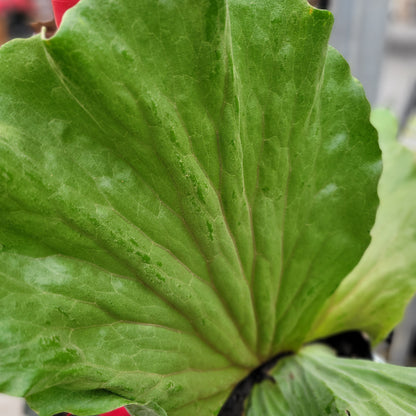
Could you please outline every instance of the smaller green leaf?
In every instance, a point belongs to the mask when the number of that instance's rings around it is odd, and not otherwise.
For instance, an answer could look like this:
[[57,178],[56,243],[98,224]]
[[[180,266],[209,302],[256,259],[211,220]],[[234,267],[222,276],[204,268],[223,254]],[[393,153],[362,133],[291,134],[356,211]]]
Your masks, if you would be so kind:
[[391,415],[398,416],[414,416],[416,412],[416,369],[377,363],[369,361],[337,358],[329,348],[319,345],[315,345],[304,348],[299,354],[281,360],[271,373],[277,383],[266,380],[254,388],[248,403],[246,416],[314,416],[318,415],[383,416]]
[[397,123],[393,115],[388,110],[375,110],[372,115],[372,122],[379,132],[380,145],[382,149],[384,170],[379,184],[380,207],[371,233],[372,241],[358,265],[344,280],[332,296],[324,305],[309,334],[308,339],[312,340],[348,330],[363,330],[370,335],[374,343],[381,341],[400,322],[406,306],[416,291],[416,155],[397,141]]
[[[61,412],[63,409],[79,416],[89,416],[94,414],[107,412],[111,409],[115,409],[132,402],[127,399],[103,389],[99,389],[87,391],[72,391],[71,388],[54,387],[48,390],[29,395],[26,399],[31,408],[35,410],[40,416],[51,416]],[[162,413],[156,416],[164,416]]]
[[[57,414],[63,406],[69,411],[76,412],[77,416],[89,416],[98,412],[106,412],[110,409],[115,409],[127,404],[126,409],[131,416],[168,416],[163,408],[152,402],[143,405],[133,404],[128,404],[129,401],[106,390],[99,390],[75,393],[69,390],[61,388],[54,388],[53,393],[44,392],[37,394],[28,397],[27,401],[34,410],[40,408],[39,416],[49,416]],[[60,400],[61,406],[57,407],[55,400],[51,400],[51,396]]]

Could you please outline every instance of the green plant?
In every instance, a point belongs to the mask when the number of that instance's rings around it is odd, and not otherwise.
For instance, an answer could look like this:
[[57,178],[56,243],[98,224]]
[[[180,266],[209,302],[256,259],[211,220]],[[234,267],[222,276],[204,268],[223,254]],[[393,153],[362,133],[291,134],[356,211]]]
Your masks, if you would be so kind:
[[[235,385],[260,364],[283,352],[297,353],[280,360],[272,371],[278,383],[257,385],[247,403],[248,415],[281,414],[310,414],[312,396],[317,414],[387,414],[393,407],[395,415],[412,414],[416,375],[414,370],[342,360],[318,346],[301,349],[308,341],[352,329],[367,331],[376,343],[397,323],[416,286],[415,262],[411,254],[415,244],[416,220],[411,200],[405,210],[398,204],[416,189],[414,156],[394,142],[394,124],[388,114],[378,112],[374,118],[386,146],[385,169],[380,186],[381,203],[371,245],[366,252],[378,205],[377,186],[382,164],[376,131],[369,122],[370,109],[360,84],[352,78],[345,60],[327,44],[332,22],[330,13],[312,8],[303,0],[117,0],[84,0],[68,13],[59,32],[49,41],[38,37],[5,45],[0,52],[0,279],[0,388],[4,392],[25,397],[42,416],[64,411],[86,416],[128,404],[140,404],[131,413],[215,416]],[[352,393],[340,398],[338,386],[351,388]],[[378,394],[387,387],[400,399]]]

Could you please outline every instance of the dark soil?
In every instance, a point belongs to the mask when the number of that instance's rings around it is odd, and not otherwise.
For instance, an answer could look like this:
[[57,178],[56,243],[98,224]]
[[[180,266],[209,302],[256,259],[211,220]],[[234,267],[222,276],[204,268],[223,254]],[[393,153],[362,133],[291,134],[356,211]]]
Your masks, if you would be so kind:
[[274,378],[268,373],[277,363],[281,359],[294,353],[289,352],[287,353],[282,353],[276,356],[264,364],[254,370],[236,386],[227,400],[219,412],[218,416],[242,416],[244,412],[244,407],[245,401],[250,394],[254,385],[260,383],[265,380],[268,379],[274,382]]
[[373,358],[369,341],[365,337],[362,332],[358,331],[348,331],[343,333],[315,341],[314,343],[319,343],[327,345],[336,351],[338,357],[352,358],[365,359],[372,360]]

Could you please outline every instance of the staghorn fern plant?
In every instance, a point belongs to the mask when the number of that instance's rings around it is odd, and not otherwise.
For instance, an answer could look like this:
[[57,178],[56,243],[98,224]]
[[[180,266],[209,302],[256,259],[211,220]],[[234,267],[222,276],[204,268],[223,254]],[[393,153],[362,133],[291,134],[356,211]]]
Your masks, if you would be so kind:
[[242,409],[248,416],[289,415],[415,415],[416,370],[359,360],[341,359],[325,346],[304,344],[348,330],[364,330],[375,344],[397,323],[416,288],[416,198],[415,156],[395,142],[394,121],[387,112],[373,113],[373,124],[379,129],[384,168],[380,183],[381,155],[364,92],[339,53],[327,46],[333,18],[329,12],[312,8],[305,0],[83,0],[66,15],[58,33],[49,40],[38,37],[9,43],[0,50],[0,388],[5,393],[24,397],[43,416],[65,411],[85,416],[127,405],[130,415],[218,415],[234,387],[264,363],[271,363],[267,377],[252,390]]

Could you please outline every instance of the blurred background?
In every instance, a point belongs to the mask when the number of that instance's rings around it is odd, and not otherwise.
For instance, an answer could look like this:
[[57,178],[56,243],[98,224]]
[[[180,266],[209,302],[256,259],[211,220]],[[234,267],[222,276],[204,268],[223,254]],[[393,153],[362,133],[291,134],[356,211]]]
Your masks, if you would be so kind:
[[0,0],[0,46],[12,38],[24,38],[32,36],[34,32],[39,32],[41,27],[42,22],[47,28],[53,20],[53,14],[51,0]]
[[[340,51],[350,64],[353,75],[362,82],[372,106],[381,106],[391,109],[400,122],[400,140],[406,145],[416,151],[416,0],[308,0],[313,6],[331,10],[335,16],[335,23],[330,43]],[[28,37],[39,31],[43,24],[51,35],[54,31],[53,14],[50,0],[0,0],[0,45],[13,38],[20,37]],[[378,352],[385,360],[398,365],[416,365],[416,298],[409,306],[403,321],[386,342],[379,346]],[[0,416],[20,416],[32,414],[26,407],[23,400],[11,398],[0,394]]]
[[[373,107],[380,106],[390,108],[399,119],[401,127],[405,126],[415,114],[416,108],[416,0],[310,0],[311,4],[317,7],[327,8],[331,10],[335,16],[335,22],[330,43],[341,52],[350,64],[353,75],[358,78],[365,88],[367,96]],[[414,140],[407,143],[415,148],[416,144]]]

